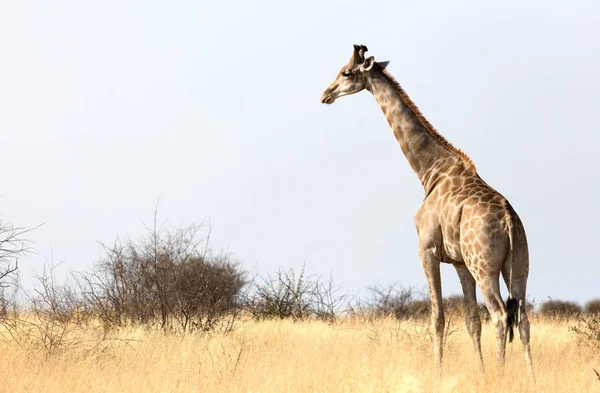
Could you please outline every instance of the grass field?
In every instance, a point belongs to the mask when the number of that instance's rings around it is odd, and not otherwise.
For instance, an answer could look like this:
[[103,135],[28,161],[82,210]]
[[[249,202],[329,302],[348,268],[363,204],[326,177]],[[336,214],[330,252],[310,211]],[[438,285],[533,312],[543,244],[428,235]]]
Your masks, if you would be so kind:
[[494,342],[489,325],[484,325],[483,344],[486,367],[485,379],[478,373],[471,345],[462,321],[454,321],[450,331],[442,378],[435,383],[432,377],[431,344],[422,322],[397,322],[389,318],[372,321],[348,321],[330,325],[318,322],[269,321],[243,323],[230,334],[167,334],[135,328],[124,329],[101,341],[102,329],[88,328],[78,337],[71,337],[65,348],[49,355],[39,344],[32,341],[19,346],[9,336],[0,340],[0,392],[282,392],[600,392],[600,381],[592,369],[600,370],[600,354],[588,347],[579,344],[568,330],[568,323],[533,319],[532,327],[532,346],[537,383],[533,386],[527,377],[522,348],[518,339],[508,346],[504,377],[499,377],[494,367]]

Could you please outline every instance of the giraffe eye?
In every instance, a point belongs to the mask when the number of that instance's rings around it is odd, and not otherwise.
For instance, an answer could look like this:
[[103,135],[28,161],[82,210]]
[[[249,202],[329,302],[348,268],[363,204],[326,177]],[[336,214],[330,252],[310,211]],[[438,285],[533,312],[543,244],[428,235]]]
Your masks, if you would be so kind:
[[347,71],[342,72],[342,75],[347,78],[352,76],[352,73],[350,71],[346,70]]

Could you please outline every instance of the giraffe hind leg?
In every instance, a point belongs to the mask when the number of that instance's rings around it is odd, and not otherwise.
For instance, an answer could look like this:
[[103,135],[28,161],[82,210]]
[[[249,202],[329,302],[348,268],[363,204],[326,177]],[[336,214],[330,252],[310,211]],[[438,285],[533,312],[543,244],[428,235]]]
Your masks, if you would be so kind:
[[478,362],[480,372],[484,374],[484,367],[481,346],[481,321],[477,307],[476,290],[476,283],[473,276],[464,263],[455,263],[454,266],[457,272],[462,288],[464,297],[465,319],[467,330],[471,338],[475,351]]
[[526,293],[525,285],[527,277],[516,269],[513,272],[513,278],[512,289],[510,285],[510,267],[503,266],[502,272],[507,288],[511,288],[511,294],[507,302],[508,320],[508,324],[511,325],[511,313],[512,311],[513,326],[517,326],[520,338],[524,348],[526,364],[529,375],[535,381],[533,370],[533,365],[530,344],[530,324],[527,313],[525,301]]
[[501,296],[499,284],[499,275],[486,277],[485,281],[486,285],[480,285],[486,306],[490,314],[493,326],[495,327],[496,343],[496,352],[497,362],[500,367],[504,365],[507,333],[507,319],[506,308],[502,299]]

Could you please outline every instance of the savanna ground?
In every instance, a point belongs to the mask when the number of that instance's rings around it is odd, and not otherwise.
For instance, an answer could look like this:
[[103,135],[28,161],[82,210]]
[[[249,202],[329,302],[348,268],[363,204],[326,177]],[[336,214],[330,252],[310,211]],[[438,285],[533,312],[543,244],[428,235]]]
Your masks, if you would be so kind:
[[100,325],[66,333],[71,337],[60,337],[64,344],[49,352],[48,344],[31,336],[26,340],[16,340],[4,329],[0,344],[0,392],[303,392],[600,392],[600,379],[593,370],[600,370],[600,351],[580,343],[569,329],[571,322],[534,318],[532,322],[532,346],[537,383],[531,385],[526,372],[522,347],[518,339],[508,345],[504,377],[500,377],[494,367],[494,340],[491,327],[484,323],[482,340],[486,370],[484,379],[479,374],[471,344],[462,320],[452,320],[449,330],[442,378],[434,383],[431,357],[432,349],[426,321],[407,320],[399,322],[391,318],[360,319],[354,318],[332,323],[309,321],[294,322],[290,320],[240,321],[235,329],[227,333],[164,333],[160,330],[137,327],[123,328],[106,333]]
[[237,263],[222,255],[209,253],[208,236],[198,237],[199,226],[160,230],[155,222],[147,236],[122,243],[118,238],[91,272],[72,272],[69,280],[58,280],[51,262],[34,279],[34,290],[26,291],[18,285],[17,260],[25,248],[20,236],[24,231],[0,224],[0,248],[10,251],[0,256],[0,392],[120,392],[450,392],[600,392],[600,312],[600,300],[589,301],[584,308],[575,303],[552,300],[543,302],[535,313],[531,304],[532,346],[536,384],[532,384],[526,370],[522,345],[517,338],[508,348],[503,376],[495,367],[495,342],[490,325],[484,322],[482,344],[486,368],[482,377],[463,320],[462,297],[444,299],[447,329],[443,373],[439,379],[433,378],[432,345],[428,319],[429,303],[426,296],[415,296],[412,290],[395,285],[370,287],[369,299],[354,298],[329,279],[281,268],[272,275],[254,277],[243,271]]

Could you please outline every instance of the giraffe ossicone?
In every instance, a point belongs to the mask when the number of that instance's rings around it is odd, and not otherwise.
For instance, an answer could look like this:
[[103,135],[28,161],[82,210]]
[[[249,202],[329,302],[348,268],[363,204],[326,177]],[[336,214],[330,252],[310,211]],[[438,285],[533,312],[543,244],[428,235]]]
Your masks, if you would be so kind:
[[[440,272],[440,263],[451,263],[457,271],[464,296],[466,326],[474,347],[482,371],[483,365],[481,346],[481,320],[477,309],[476,286],[480,288],[495,328],[497,362],[504,363],[507,334],[512,342],[513,326],[517,327],[524,347],[527,369],[533,378],[530,344],[530,325],[525,307],[526,289],[529,270],[528,248],[526,234],[521,220],[506,198],[482,180],[470,158],[439,134],[386,69],[388,62],[376,62],[373,56],[365,58],[366,45],[355,45],[350,61],[342,67],[335,79],[321,96],[321,103],[332,104],[338,98],[367,90],[372,93],[382,110],[406,158],[423,185],[425,193],[424,199],[414,218],[419,241],[419,255],[428,283],[431,301],[431,318],[434,335],[434,362],[437,371],[441,368],[443,352],[444,315],[442,305],[442,292]],[[509,297],[506,303],[501,298],[499,277],[502,276],[509,291]]]

